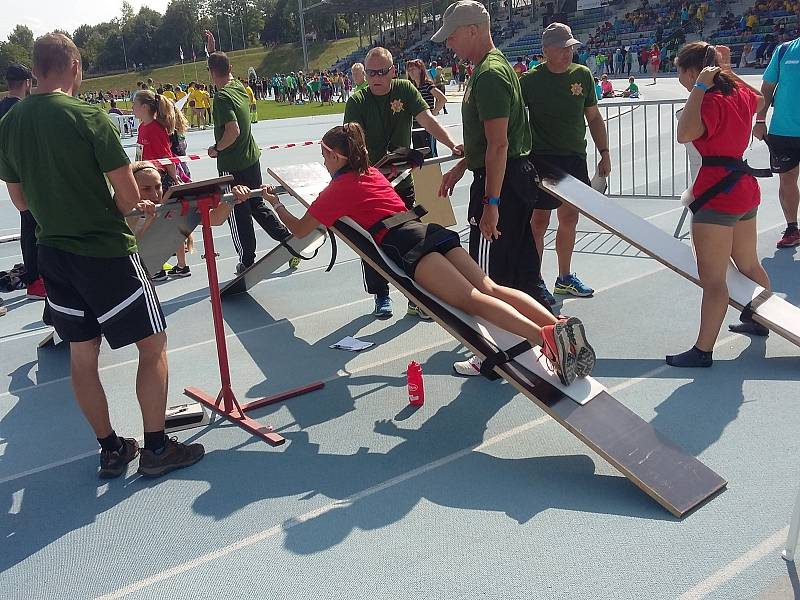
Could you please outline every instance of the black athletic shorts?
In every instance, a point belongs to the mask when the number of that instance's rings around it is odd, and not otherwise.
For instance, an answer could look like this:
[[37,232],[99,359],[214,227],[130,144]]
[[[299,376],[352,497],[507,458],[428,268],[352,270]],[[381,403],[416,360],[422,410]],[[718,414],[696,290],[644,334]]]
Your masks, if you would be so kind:
[[[543,178],[553,176],[555,173],[552,167],[556,167],[586,184],[591,186],[588,171],[587,160],[585,157],[577,155],[554,155],[538,154],[532,156],[533,162],[539,174]],[[547,194],[541,194],[544,198],[540,199],[536,206],[537,209],[552,209],[557,208],[561,205],[561,201]]]
[[134,343],[166,329],[166,322],[154,289],[137,253],[125,257],[103,258],[81,256],[43,245],[38,245],[39,268],[47,291],[45,322],[55,327],[59,337],[68,342],[79,342],[91,340],[102,334],[112,348],[118,348]]
[[765,138],[770,151],[770,162],[772,173],[786,173],[797,167],[800,163],[800,137],[779,136],[770,134]]
[[485,169],[476,170],[470,190],[470,200],[468,210],[468,221],[470,225],[469,242],[469,253],[482,269],[496,283],[522,291],[539,300],[540,294],[538,289],[540,260],[533,237],[530,223],[534,208],[545,195],[539,192],[537,171],[527,156],[508,160],[501,190],[498,228],[502,235],[494,241],[485,240],[480,231],[479,224],[484,210],[483,199],[485,191]]
[[419,221],[410,221],[390,230],[381,241],[380,246],[387,256],[397,264],[407,275],[413,279],[417,265],[424,256],[432,252],[438,252],[444,255],[452,249],[461,247],[460,239],[457,233],[447,229],[440,225],[433,223],[425,224]]

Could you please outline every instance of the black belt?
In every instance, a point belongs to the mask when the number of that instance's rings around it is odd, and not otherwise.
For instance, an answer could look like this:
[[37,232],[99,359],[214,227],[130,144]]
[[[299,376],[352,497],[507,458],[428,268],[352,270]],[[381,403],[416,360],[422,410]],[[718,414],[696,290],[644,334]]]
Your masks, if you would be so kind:
[[761,178],[772,177],[772,171],[769,169],[760,169],[754,168],[747,164],[747,161],[737,157],[715,156],[704,156],[702,159],[702,166],[711,167],[722,167],[727,169],[728,173],[718,182],[708,189],[691,203],[689,207],[692,213],[696,213],[700,208],[716,196],[733,187],[744,175],[749,175]]
[[501,351],[486,357],[482,362],[480,372],[483,376],[490,380],[495,380],[501,377],[494,372],[495,367],[509,362],[518,356],[531,349],[532,345],[529,341],[525,340],[507,350]]
[[368,229],[369,233],[374,237],[379,233],[385,230],[390,230],[400,226],[408,222],[417,220],[426,215],[428,211],[421,205],[416,205],[413,209],[400,213],[395,214],[376,223]]

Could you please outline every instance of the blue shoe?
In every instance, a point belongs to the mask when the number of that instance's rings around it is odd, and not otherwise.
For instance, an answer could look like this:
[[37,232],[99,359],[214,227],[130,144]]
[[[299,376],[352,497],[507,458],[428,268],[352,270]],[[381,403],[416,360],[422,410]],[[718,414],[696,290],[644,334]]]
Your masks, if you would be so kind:
[[593,289],[587,286],[579,279],[575,273],[570,273],[569,275],[563,276],[559,276],[556,280],[554,288],[554,292],[557,294],[578,296],[579,297],[589,297],[593,295],[594,291]]
[[389,296],[379,296],[375,295],[375,308],[373,314],[374,315],[379,318],[389,318],[393,316],[392,307],[392,303]]
[[537,286],[540,293],[541,298],[545,301],[551,306],[555,305],[557,302],[556,298],[550,293],[546,286],[544,282],[540,280]]

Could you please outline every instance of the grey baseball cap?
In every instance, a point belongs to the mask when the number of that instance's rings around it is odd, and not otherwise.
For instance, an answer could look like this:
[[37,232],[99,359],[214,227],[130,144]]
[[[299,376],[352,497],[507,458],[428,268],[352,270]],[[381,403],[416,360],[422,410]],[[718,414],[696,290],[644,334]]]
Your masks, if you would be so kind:
[[478,25],[490,22],[490,16],[483,4],[474,0],[458,0],[447,8],[442,16],[442,25],[438,31],[432,36],[431,41],[439,43],[444,42],[458,27],[469,25]]
[[542,33],[542,47],[552,47],[565,48],[583,44],[573,37],[571,29],[568,25],[562,23],[554,22],[549,25]]

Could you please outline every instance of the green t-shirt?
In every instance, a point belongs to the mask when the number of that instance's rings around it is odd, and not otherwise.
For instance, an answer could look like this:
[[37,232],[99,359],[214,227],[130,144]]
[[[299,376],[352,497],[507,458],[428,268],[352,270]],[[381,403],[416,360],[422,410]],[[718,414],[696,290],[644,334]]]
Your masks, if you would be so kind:
[[523,75],[520,81],[523,99],[528,108],[532,135],[533,154],[576,155],[586,157],[586,131],[585,108],[597,105],[594,80],[588,68],[578,64],[571,64],[566,72],[557,74],[551,72],[545,62]]
[[530,130],[521,96],[519,78],[501,51],[493,49],[475,66],[472,76],[467,84],[462,103],[462,117],[464,145],[468,169],[473,170],[485,167],[485,155],[487,147],[483,121],[501,118],[508,118],[508,158],[516,158],[529,154],[531,146]]
[[214,123],[214,130],[215,142],[222,140],[226,123],[237,121],[240,133],[235,142],[230,146],[219,152],[217,162],[218,171],[231,173],[241,171],[251,166],[259,160],[261,153],[251,133],[251,122],[249,97],[246,90],[239,80],[234,79],[217,91],[214,97],[212,115]]
[[637,93],[639,92],[639,88],[637,84],[635,83],[630,83],[628,87],[629,92],[632,93]]
[[136,241],[114,201],[104,174],[129,164],[129,160],[121,145],[118,131],[101,107],[87,104],[76,98],[60,93],[34,94],[15,106],[0,123],[0,179],[10,183],[21,183],[28,206],[37,222],[37,243],[78,255],[94,257],[123,257],[137,251]]
[[387,152],[401,147],[406,148],[411,147],[411,130],[414,117],[428,109],[428,105],[410,80],[392,79],[389,93],[382,96],[376,96],[367,88],[353,94],[347,101],[344,116],[344,122],[357,122],[364,128],[370,163],[373,164],[385,156]]

